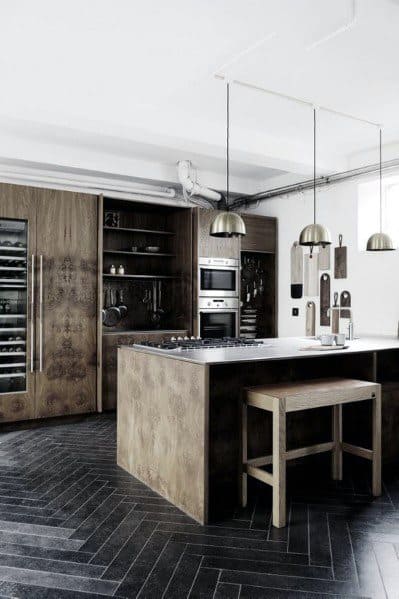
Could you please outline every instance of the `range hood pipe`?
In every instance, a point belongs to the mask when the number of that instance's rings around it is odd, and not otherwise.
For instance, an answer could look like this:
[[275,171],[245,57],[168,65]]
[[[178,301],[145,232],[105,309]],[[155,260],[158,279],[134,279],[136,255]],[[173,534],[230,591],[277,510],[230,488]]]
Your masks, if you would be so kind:
[[[212,202],[220,202],[223,197],[221,193],[201,185],[191,178],[191,162],[187,160],[177,162],[178,175],[179,181],[182,185],[184,194],[190,200],[196,202],[195,197],[202,198],[207,201],[209,205],[213,207]],[[201,206],[205,203],[201,202]]]

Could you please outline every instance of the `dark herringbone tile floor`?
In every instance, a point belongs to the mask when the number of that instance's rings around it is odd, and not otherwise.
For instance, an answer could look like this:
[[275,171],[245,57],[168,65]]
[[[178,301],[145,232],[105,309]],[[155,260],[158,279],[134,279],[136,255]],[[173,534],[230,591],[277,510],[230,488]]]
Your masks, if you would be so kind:
[[0,597],[39,598],[91,598],[109,596],[124,598],[181,598],[185,597],[303,599],[342,597],[378,597],[399,598],[399,481],[394,471],[385,476],[384,497],[372,501],[366,472],[355,468],[348,479],[337,485],[315,476],[308,483],[299,478],[291,485],[295,490],[289,502],[289,525],[279,531],[270,527],[270,491],[262,487],[251,490],[251,505],[223,522],[202,528],[152,491],[117,467],[115,463],[115,423],[111,416],[84,417],[81,421],[54,424],[0,434]]

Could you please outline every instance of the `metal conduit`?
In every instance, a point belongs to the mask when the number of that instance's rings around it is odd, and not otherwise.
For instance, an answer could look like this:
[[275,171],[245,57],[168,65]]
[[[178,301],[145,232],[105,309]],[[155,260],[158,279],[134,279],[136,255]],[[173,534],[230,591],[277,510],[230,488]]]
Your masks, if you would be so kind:
[[[302,182],[274,188],[254,194],[236,197],[230,204],[231,209],[236,209],[283,195],[287,195],[313,189],[314,181],[311,179]],[[320,187],[336,183],[340,183],[352,179],[374,173],[379,172],[380,168],[380,163],[370,165],[342,172],[316,178],[316,186]],[[382,170],[384,171],[399,168],[399,158],[382,163]]]

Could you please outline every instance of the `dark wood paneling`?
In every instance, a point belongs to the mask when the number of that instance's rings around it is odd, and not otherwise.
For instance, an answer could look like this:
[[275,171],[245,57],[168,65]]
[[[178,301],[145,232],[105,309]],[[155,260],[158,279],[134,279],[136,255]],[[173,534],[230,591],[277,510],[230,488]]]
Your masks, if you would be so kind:
[[[26,220],[28,224],[28,249],[27,256],[29,266],[31,262],[31,255],[35,252],[36,238],[36,223],[35,200],[33,196],[33,188],[16,185],[0,184],[0,217],[20,219]],[[23,420],[34,418],[35,392],[34,375],[30,373],[30,361],[29,359],[31,347],[30,326],[30,320],[32,316],[30,312],[31,288],[31,269],[29,268],[27,280],[28,280],[27,294],[28,296],[28,312],[29,316],[26,339],[27,343],[26,347],[28,368],[27,373],[27,389],[26,393],[9,394],[0,395],[0,422]]]
[[241,240],[241,249],[244,251],[270,252],[275,254],[277,245],[277,221],[275,218],[244,213],[242,214],[246,227],[247,233]]
[[217,211],[204,209],[195,209],[195,219],[197,230],[197,257],[222,257],[239,259],[240,247],[240,238],[231,238],[231,239],[212,237],[209,233],[211,224],[213,220],[217,215]]
[[102,366],[102,401],[104,410],[112,410],[116,409],[117,401],[117,348],[122,345],[131,345],[145,340],[158,341],[165,339],[169,339],[173,336],[184,336],[188,334],[187,330],[177,330],[175,331],[170,331],[166,334],[165,332],[143,332],[112,334],[107,334],[103,335],[102,346],[103,368]]
[[[43,371],[36,374],[36,418],[94,411],[96,406],[97,323],[97,196],[60,191],[39,189],[35,191],[37,206],[37,256],[43,255]],[[39,338],[37,340],[36,356],[40,354]],[[39,318],[37,318],[37,330],[39,331]]]

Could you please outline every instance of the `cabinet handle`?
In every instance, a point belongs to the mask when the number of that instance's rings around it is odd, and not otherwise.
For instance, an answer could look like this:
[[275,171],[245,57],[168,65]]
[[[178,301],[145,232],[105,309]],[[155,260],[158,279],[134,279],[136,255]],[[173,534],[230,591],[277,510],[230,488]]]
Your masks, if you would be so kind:
[[35,257],[33,253],[31,256],[31,303],[30,301],[31,318],[30,329],[31,327],[30,352],[30,372],[33,373],[34,371],[34,363],[35,329],[34,325],[35,313],[35,306],[34,308],[35,300]]
[[39,372],[43,372],[43,255],[39,255],[39,267],[40,271],[39,288]]

